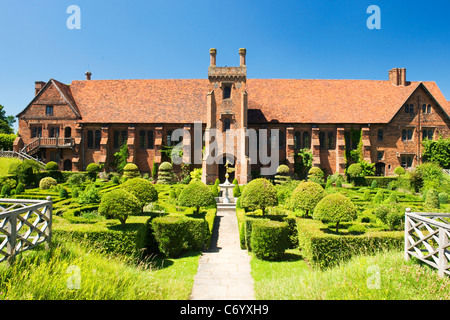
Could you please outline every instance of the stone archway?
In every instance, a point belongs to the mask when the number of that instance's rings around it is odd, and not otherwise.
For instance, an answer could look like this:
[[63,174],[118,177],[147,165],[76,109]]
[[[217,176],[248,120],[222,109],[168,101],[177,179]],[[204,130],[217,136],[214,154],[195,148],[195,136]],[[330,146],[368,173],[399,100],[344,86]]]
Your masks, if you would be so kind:
[[379,162],[375,164],[375,175],[378,176],[384,176],[385,174],[385,165],[386,167],[385,163],[381,162]]

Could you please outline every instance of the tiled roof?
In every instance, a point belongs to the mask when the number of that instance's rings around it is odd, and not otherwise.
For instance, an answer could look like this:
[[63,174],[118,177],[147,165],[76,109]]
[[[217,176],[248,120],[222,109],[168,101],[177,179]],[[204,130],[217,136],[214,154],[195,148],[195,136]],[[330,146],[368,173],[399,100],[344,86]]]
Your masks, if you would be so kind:
[[[247,79],[247,85],[249,114],[248,119],[249,123],[271,122],[290,123],[388,123],[418,86],[422,83],[449,115],[450,105],[434,82],[408,82],[406,86],[395,86],[389,81],[363,80],[305,80],[283,79]],[[69,88],[82,116],[82,122],[123,123],[191,123],[195,121],[206,122],[206,95],[209,89],[209,81],[205,79],[171,79],[167,80],[103,80],[73,81]]]

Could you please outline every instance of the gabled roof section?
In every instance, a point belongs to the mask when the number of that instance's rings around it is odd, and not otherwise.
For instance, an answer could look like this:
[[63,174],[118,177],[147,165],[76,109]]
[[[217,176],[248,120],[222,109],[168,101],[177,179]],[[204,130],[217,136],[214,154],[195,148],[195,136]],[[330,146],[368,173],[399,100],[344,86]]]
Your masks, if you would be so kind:
[[24,110],[19,113],[16,117],[20,116],[33,104],[42,96],[49,86],[53,85],[59,93],[64,101],[68,104],[71,109],[78,118],[82,117],[73,97],[69,86],[58,81],[53,79],[50,79],[34,98],[31,101],[25,108]]
[[[420,82],[408,82],[406,86],[395,86],[389,81],[363,80],[306,80],[284,79],[248,79],[247,83],[249,116],[249,123],[272,122],[288,123],[333,124],[349,124],[388,123],[394,116],[408,98],[419,86]],[[442,99],[445,100],[436,85],[430,85],[432,95],[440,93]]]
[[154,80],[138,79],[136,80],[93,80],[73,81],[70,86],[72,94],[83,117],[81,122],[92,123],[191,123],[195,121],[206,122],[206,95],[208,91],[209,81],[205,79],[176,79]]

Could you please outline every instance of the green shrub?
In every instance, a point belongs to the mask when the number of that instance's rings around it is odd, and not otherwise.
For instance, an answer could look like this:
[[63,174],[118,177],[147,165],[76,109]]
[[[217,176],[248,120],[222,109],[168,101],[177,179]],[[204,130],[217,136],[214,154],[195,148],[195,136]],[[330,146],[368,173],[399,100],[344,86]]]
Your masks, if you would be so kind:
[[57,181],[54,178],[50,177],[44,177],[46,178],[42,178],[39,183],[39,188],[43,190],[45,190],[49,189],[53,186],[55,186],[57,185]]
[[[215,181],[214,185],[219,186],[220,182],[221,181],[217,178]],[[234,185],[235,181],[237,181],[237,179],[234,179],[233,182]]]
[[335,184],[335,186],[339,188],[342,187],[342,180],[340,179],[338,179]]
[[252,211],[260,209],[265,213],[267,207],[272,206],[276,206],[278,202],[277,195],[277,191],[275,187],[270,183],[270,181],[264,178],[259,178],[249,182],[244,189],[240,197],[240,206],[248,210]]
[[304,210],[306,218],[313,211],[317,204],[324,198],[326,194],[324,189],[319,184],[314,182],[309,181],[307,182],[301,182],[293,191],[288,204],[288,208],[294,211],[297,210]]
[[137,165],[133,163],[128,163],[124,166],[123,171],[123,177],[127,179],[136,178],[136,177],[140,177],[139,169]]
[[404,221],[405,209],[402,205],[395,203],[390,203],[388,204],[384,204],[380,205],[375,208],[374,213],[377,219],[384,223],[388,226],[390,230],[399,230],[403,228]]
[[169,216],[157,217],[152,220],[151,225],[160,252],[169,257],[177,258],[182,253],[187,250],[201,250],[208,242],[210,230],[207,222],[205,219],[180,216]]
[[399,175],[399,176],[402,175],[406,173],[406,171],[403,167],[399,166],[394,169],[394,174]]
[[433,211],[440,208],[440,205],[438,193],[433,189],[429,189],[426,194],[426,199],[423,208],[428,211]]
[[219,191],[218,186],[214,184],[214,185],[211,186],[211,190],[213,197],[218,197],[219,195]]
[[[202,171],[202,169],[201,168],[197,168],[190,172],[191,180],[191,182],[201,181]],[[220,181],[219,182],[220,184]]]
[[308,181],[319,183],[319,184],[324,182],[324,172],[318,167],[311,167],[308,172]]
[[25,187],[23,183],[19,182],[17,185],[16,190],[16,195],[22,194],[25,190]]
[[0,133],[0,149],[7,150],[13,150],[13,144],[15,140],[17,137],[17,135],[13,134],[4,133]]
[[438,194],[439,202],[441,204],[447,204],[448,202],[448,194],[446,192],[442,192]]
[[156,189],[151,182],[145,179],[141,178],[131,178],[126,181],[122,186],[124,190],[129,192],[137,198],[141,205],[141,212],[143,208],[147,203],[157,201],[158,199],[158,193]]
[[275,184],[283,184],[289,182],[291,179],[289,175],[290,174],[290,170],[288,166],[283,164],[278,167],[274,179]]
[[68,179],[67,182],[70,187],[75,187],[75,186],[79,187],[80,186],[86,181],[86,174],[82,173],[72,174]]
[[372,180],[371,184],[371,188],[373,189],[378,188],[378,184],[377,180]]
[[83,190],[85,191],[80,192],[78,196],[78,203],[83,204],[92,204],[99,203],[100,201],[100,197],[99,188],[96,187],[95,184],[91,183]]
[[336,233],[338,232],[339,224],[340,222],[353,220],[357,218],[357,212],[356,207],[350,199],[339,193],[333,193],[335,194],[330,194],[323,198],[317,205],[314,210],[313,218],[317,220],[327,221],[336,223]]
[[68,193],[67,189],[63,187],[64,188],[61,188],[59,192],[59,196],[64,199],[67,198],[68,198]]
[[347,174],[352,178],[360,177],[362,174],[362,167],[360,163],[354,163],[350,165],[347,170]]
[[158,178],[157,183],[160,184],[170,184],[174,183],[175,177],[173,171],[173,167],[171,163],[167,162],[162,162],[159,167],[158,170]]
[[303,257],[314,267],[325,268],[331,267],[349,259],[353,256],[364,254],[367,255],[375,254],[387,250],[403,250],[404,242],[404,232],[400,231],[367,232],[361,235],[338,235],[326,233],[323,231],[327,227],[321,221],[315,220],[297,218],[299,248]]
[[48,171],[55,171],[59,170],[59,165],[55,162],[53,161],[48,162],[45,166],[44,169]]
[[90,163],[86,168],[86,170],[90,179],[93,181],[95,181],[99,172],[100,172],[100,165],[99,165],[95,163]]
[[251,248],[257,258],[267,260],[275,260],[281,258],[288,246],[288,226],[286,222],[268,221],[264,221],[259,219],[253,223],[251,234]]
[[379,204],[383,202],[384,198],[384,196],[382,190],[378,190],[374,198],[373,199],[373,203],[375,204]]
[[387,187],[391,181],[397,181],[399,177],[395,176],[366,176],[365,179],[367,184],[372,186],[373,181],[377,181],[377,187],[382,188],[387,188]]
[[389,196],[385,201],[385,203],[389,204],[392,203],[398,203],[398,198],[396,194],[394,193],[396,192],[392,192]]
[[16,163],[11,164],[11,165],[8,170],[8,174],[12,174],[16,176],[18,181],[18,182],[22,182],[25,186],[30,186],[34,184],[35,182],[35,172],[38,172],[40,169],[40,165],[35,162],[36,161],[28,160],[23,160],[22,162]]
[[117,176],[113,176],[111,182],[112,180],[112,183],[116,184],[120,184],[119,177]]
[[80,193],[80,191],[79,187],[72,187],[72,193],[71,191],[72,198],[78,198]]
[[98,212],[102,215],[109,219],[117,219],[124,225],[129,215],[137,213],[141,211],[141,205],[138,199],[132,194],[122,189],[115,189],[103,195],[99,207]]
[[1,193],[2,197],[9,197],[11,194],[11,189],[9,185],[3,185],[1,189]]
[[362,199],[365,201],[370,201],[371,199],[371,193],[369,189],[366,189],[364,192]]
[[196,208],[196,213],[198,214],[201,207],[206,207],[211,206],[216,204],[213,194],[210,189],[207,185],[200,181],[191,181],[181,192],[178,198],[178,204],[182,206],[191,207]]

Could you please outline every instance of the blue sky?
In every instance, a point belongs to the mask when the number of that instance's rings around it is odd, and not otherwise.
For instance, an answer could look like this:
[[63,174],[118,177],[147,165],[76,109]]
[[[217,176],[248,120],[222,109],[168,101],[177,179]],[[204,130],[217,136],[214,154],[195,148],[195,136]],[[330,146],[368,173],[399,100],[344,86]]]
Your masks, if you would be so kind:
[[[239,64],[238,48],[247,48],[248,78],[347,79],[364,79],[387,80],[389,68],[406,67],[408,80],[436,81],[446,98],[450,100],[450,24],[448,20],[450,5],[447,1],[433,1],[379,0],[301,1],[231,0],[225,1],[199,0],[129,1],[69,0],[0,0],[0,102],[9,114],[17,115],[34,97],[34,81],[53,78],[65,83],[86,78],[84,74],[89,68],[93,79],[131,79],[206,78],[209,61],[209,48],[217,48],[217,66],[231,66]],[[370,15],[365,12],[370,5],[377,5],[381,10],[381,30],[369,30],[365,23]],[[81,11],[81,30],[69,30],[65,23],[71,15],[66,12],[69,5],[78,5]]]

